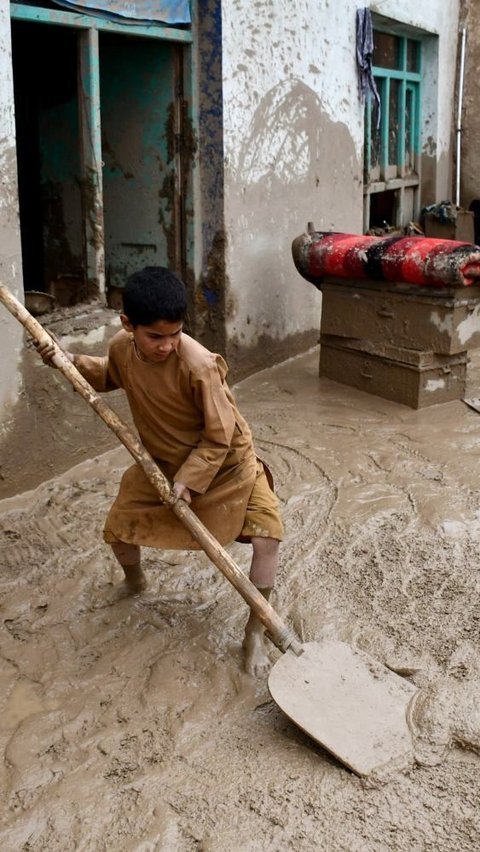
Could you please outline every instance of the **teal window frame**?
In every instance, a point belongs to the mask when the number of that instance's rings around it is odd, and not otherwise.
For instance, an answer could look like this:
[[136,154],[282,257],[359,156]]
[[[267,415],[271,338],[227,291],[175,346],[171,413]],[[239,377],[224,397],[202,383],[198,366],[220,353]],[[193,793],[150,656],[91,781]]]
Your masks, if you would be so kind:
[[181,29],[159,23],[136,24],[99,17],[89,14],[87,9],[84,13],[77,11],[66,11],[36,6],[30,6],[26,3],[11,3],[10,8],[11,19],[27,22],[34,22],[46,24],[54,24],[84,30],[107,32],[131,35],[138,37],[155,38],[189,44],[193,41],[191,26],[187,29]]
[[[388,169],[396,165],[398,177],[404,177],[406,168],[406,143],[405,124],[407,93],[412,97],[412,111],[408,145],[410,155],[414,165],[420,151],[421,107],[421,40],[406,36],[394,34],[399,42],[399,69],[389,69],[374,65],[372,69],[379,93],[381,104],[381,121],[379,130],[380,168],[380,177],[384,180],[389,178]],[[390,93],[392,81],[399,81],[398,99],[396,163],[389,163],[389,156],[391,120],[390,109]],[[366,170],[368,176],[372,170],[372,147],[374,142],[376,113],[370,96],[367,100],[366,109]],[[416,72],[407,71],[407,41],[415,41],[418,45],[418,68]]]
[[[374,193],[392,190],[399,191],[395,225],[402,224],[404,191],[411,188],[415,194],[415,208],[419,203],[421,132],[422,68],[422,39],[409,33],[402,33],[382,26],[374,25],[374,34],[381,33],[393,36],[398,42],[397,68],[393,69],[373,64],[372,71],[380,97],[381,109],[380,128],[376,128],[377,112],[372,94],[367,96],[365,111],[364,156],[365,214],[365,226],[369,221],[369,196]],[[417,67],[415,71],[408,70],[408,42],[416,43]],[[396,116],[391,115],[391,89],[397,83]],[[396,131],[395,156],[392,163],[392,130],[395,124]],[[409,121],[407,125],[407,107],[410,103]],[[375,62],[375,50],[372,58]]]

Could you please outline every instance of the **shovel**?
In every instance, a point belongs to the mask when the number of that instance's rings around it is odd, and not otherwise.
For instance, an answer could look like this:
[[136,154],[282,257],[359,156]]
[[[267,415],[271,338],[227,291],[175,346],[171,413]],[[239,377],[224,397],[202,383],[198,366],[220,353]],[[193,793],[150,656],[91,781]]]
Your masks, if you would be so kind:
[[272,698],[291,720],[305,732],[359,775],[365,776],[393,761],[410,763],[413,758],[412,739],[407,717],[416,691],[415,687],[365,653],[337,640],[302,643],[245,575],[185,502],[175,496],[166,478],[133,432],[87,382],[41,325],[10,292],[5,286],[0,285],[0,300],[36,341],[52,343],[56,349],[52,362],[116,435],[143,470],[163,501],[189,530],[211,560],[241,595],[266,628],[266,635],[282,653],[270,672],[268,684]]

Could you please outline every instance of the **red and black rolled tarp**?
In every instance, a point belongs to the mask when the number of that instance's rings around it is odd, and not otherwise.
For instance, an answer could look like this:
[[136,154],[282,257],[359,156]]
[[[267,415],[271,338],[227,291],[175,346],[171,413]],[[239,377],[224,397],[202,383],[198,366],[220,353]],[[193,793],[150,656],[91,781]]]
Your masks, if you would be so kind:
[[462,287],[480,283],[480,247],[469,243],[421,236],[402,236],[380,237],[332,232],[314,232],[299,236],[293,241],[292,252],[295,264],[301,275],[320,289],[323,279],[330,277],[358,280],[370,279],[379,281],[404,283],[426,287]]

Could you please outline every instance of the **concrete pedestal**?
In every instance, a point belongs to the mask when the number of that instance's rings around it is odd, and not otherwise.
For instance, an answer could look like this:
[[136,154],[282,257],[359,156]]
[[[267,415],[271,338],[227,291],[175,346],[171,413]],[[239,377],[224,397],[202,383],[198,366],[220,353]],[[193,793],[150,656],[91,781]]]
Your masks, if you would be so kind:
[[432,289],[428,291],[391,285],[386,289],[371,281],[342,281],[335,279],[323,283],[320,368],[320,375],[417,409],[462,398],[465,392],[468,357],[467,350],[480,345],[480,288]]
[[351,386],[363,391],[403,404],[416,409],[461,398],[465,392],[467,363],[467,353],[463,352],[453,355],[437,355],[432,352],[403,349],[391,346],[377,348],[366,341],[351,340],[347,338],[321,334],[320,375]]
[[323,334],[366,340],[379,344],[389,344],[400,347],[434,352],[440,354],[455,354],[480,345],[480,291],[476,288],[465,288],[456,291],[447,298],[438,296],[434,290],[428,294],[393,292],[334,284],[325,284],[322,288],[323,295],[321,329]]

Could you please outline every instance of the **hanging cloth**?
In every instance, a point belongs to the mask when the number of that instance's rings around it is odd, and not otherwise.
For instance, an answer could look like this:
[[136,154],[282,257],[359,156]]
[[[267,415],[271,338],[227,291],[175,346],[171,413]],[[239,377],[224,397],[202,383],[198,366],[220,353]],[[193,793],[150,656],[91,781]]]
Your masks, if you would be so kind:
[[380,126],[381,112],[381,107],[380,96],[375,81],[372,70],[372,59],[374,47],[373,34],[373,26],[371,13],[369,8],[357,9],[356,16],[356,57],[359,76],[359,83],[360,95],[363,101],[368,93],[372,93],[376,103],[377,117],[376,127],[378,131]]
[[127,0],[54,0],[55,4],[77,11],[82,10],[87,13],[115,20],[121,20],[135,24],[161,23],[168,24],[187,24],[191,23],[190,5],[189,0],[136,0],[132,3]]

